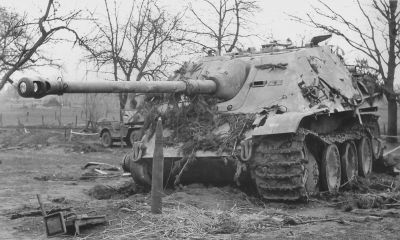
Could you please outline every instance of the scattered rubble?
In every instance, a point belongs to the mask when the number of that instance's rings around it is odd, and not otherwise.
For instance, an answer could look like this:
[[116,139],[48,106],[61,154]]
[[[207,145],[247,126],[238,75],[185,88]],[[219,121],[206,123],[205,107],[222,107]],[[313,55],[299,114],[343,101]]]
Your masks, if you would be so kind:
[[392,176],[384,173],[372,173],[368,178],[357,178],[352,182],[343,187],[339,193],[333,195],[321,193],[318,198],[326,203],[323,204],[341,209],[346,212],[350,212],[354,209],[379,209],[400,208],[400,178],[396,176]]
[[80,180],[90,180],[98,178],[116,178],[123,177],[124,173],[123,174],[122,169],[116,166],[110,164],[97,162],[88,162],[81,168],[85,171],[81,174]]
[[349,212],[352,213],[359,215],[363,215],[379,217],[385,217],[400,218],[400,212],[399,210],[387,209],[355,209]]
[[35,176],[34,179],[40,181],[68,181],[89,180],[93,180],[97,178],[119,178],[124,176],[122,169],[113,165],[108,164],[104,163],[93,162],[89,162],[82,168],[82,172],[80,176],[76,174],[72,175],[68,175],[63,173],[58,172],[53,174],[44,174],[39,176]]
[[68,147],[65,148],[65,152],[74,152],[84,154],[94,152],[104,152],[109,151],[99,144],[97,143],[92,143],[78,142],[74,142],[73,141],[72,146]]
[[87,194],[92,197],[96,199],[102,200],[103,199],[116,199],[125,198],[130,196],[134,194],[144,192],[144,189],[131,181],[124,181],[126,182],[119,183],[112,186],[110,185],[104,185],[100,184],[96,185],[90,189],[88,190]]
[[12,147],[0,148],[0,151],[14,150],[24,148],[22,146],[18,146],[16,147]]
[[237,219],[237,218],[226,212],[224,212],[216,216],[216,221],[207,231],[208,233],[213,234],[229,234],[238,232],[240,228],[240,224]]
[[44,175],[32,177],[36,180],[41,181],[76,181],[78,180],[77,177],[69,175],[61,174],[46,174]]
[[55,198],[51,199],[51,202],[56,203],[65,203],[63,204],[67,203],[68,199],[67,201],[65,197],[57,197],[59,198]]
[[393,173],[397,174],[400,173],[400,157],[393,154],[388,154],[384,159],[384,164],[386,167],[390,167],[392,169]]

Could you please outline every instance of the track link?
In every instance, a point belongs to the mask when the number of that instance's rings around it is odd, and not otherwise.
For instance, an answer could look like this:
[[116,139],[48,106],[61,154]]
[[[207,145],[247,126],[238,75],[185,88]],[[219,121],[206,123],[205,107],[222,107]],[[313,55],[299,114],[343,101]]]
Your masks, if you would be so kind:
[[305,169],[303,164],[305,162],[303,150],[304,138],[304,133],[299,133],[294,136],[290,136],[286,139],[281,139],[280,141],[274,142],[273,146],[263,141],[256,147],[254,155],[253,176],[259,193],[265,200],[287,200],[291,201],[301,199],[307,197],[304,181]]
[[296,200],[307,199],[309,194],[307,193],[306,184],[307,174],[306,165],[308,162],[305,155],[305,137],[310,134],[316,139],[326,144],[335,144],[339,145],[347,141],[359,140],[363,137],[372,137],[369,133],[372,124],[376,124],[376,118],[364,126],[358,125],[342,131],[326,134],[319,134],[309,130],[303,129],[299,129],[297,133],[293,135],[286,135],[286,137],[260,139],[254,150],[253,160],[250,167],[252,175],[260,195],[267,200],[286,200],[291,201]]

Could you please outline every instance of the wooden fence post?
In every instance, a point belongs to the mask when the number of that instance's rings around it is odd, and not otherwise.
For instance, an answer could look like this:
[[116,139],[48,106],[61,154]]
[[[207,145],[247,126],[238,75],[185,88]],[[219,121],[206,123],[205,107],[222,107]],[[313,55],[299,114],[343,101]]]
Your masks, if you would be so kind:
[[153,158],[152,175],[151,198],[151,212],[154,214],[162,214],[162,207],[163,185],[164,162],[163,149],[163,130],[161,117],[159,117],[157,122],[156,131],[155,144]]
[[0,113],[0,127],[3,127],[3,115],[4,114]]
[[44,115],[40,116],[42,117],[42,126],[45,126],[44,117]]

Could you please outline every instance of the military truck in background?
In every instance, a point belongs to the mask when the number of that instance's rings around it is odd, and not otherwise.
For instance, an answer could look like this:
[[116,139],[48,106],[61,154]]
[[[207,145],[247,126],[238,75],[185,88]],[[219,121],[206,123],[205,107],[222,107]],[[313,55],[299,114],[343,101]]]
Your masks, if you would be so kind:
[[121,146],[124,143],[129,146],[132,146],[133,143],[140,140],[140,131],[143,126],[143,118],[140,113],[136,110],[122,110],[123,116],[123,122],[119,121],[104,119],[100,119],[97,123],[97,127],[100,139],[101,144],[105,147],[111,147],[114,142],[120,142]]

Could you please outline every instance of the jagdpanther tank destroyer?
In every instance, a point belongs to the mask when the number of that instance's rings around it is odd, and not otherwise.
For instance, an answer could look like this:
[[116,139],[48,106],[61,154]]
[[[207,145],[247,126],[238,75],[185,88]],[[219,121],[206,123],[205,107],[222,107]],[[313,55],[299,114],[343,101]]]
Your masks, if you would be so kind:
[[329,36],[316,37],[305,47],[266,45],[258,52],[247,52],[222,56],[207,56],[195,62],[186,63],[167,81],[114,82],[110,81],[82,82],[71,82],[23,78],[18,82],[18,90],[21,96],[38,98],[51,94],[78,93],[148,93],[145,103],[141,110],[146,119],[140,132],[140,141],[134,143],[131,151],[123,160],[124,169],[131,172],[135,182],[151,185],[151,170],[154,145],[154,124],[159,116],[163,118],[165,146],[164,151],[164,182],[169,185],[199,182],[220,185],[235,182],[244,187],[254,186],[260,196],[268,200],[293,200],[304,199],[320,191],[337,192],[341,185],[351,181],[358,176],[367,176],[372,170],[373,162],[379,159],[382,149],[379,139],[377,108],[372,101],[373,96],[362,82],[362,76],[355,77],[344,64],[342,59],[328,46],[317,45]]

